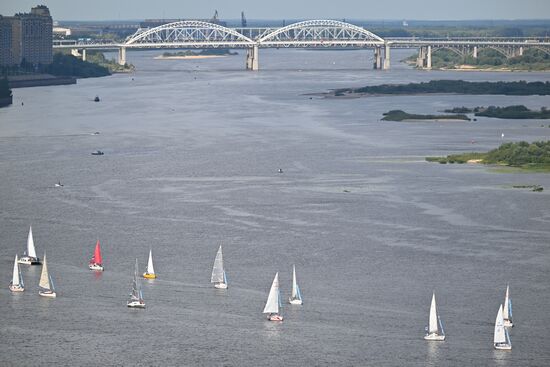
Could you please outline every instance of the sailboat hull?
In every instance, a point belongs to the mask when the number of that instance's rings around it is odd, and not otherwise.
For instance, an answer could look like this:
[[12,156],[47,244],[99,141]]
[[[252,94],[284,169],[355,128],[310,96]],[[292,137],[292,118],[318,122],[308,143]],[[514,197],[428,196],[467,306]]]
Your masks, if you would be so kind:
[[94,263],[90,263],[92,264],[89,264],[89,268],[90,270],[99,271],[104,271],[104,267],[102,265]]
[[295,299],[289,298],[289,303],[293,305],[302,305],[303,303],[301,299]]
[[129,301],[128,303],[127,301],[127,306],[131,308],[145,308],[145,304],[144,302],[136,301]]
[[156,279],[156,274],[144,273],[143,276],[143,278],[150,279]]
[[268,318],[269,321],[283,321],[283,316],[276,314],[274,315],[269,315]]
[[494,346],[495,349],[500,350],[511,350],[512,348],[513,347],[509,344],[499,343],[495,343]]
[[56,298],[56,293],[52,291],[39,291],[39,295],[43,297],[52,298]]
[[430,341],[444,341],[445,339],[445,335],[441,335],[434,333],[423,336],[425,337],[424,338],[424,339]]
[[227,289],[228,287],[229,286],[225,283],[215,283],[214,286],[215,288],[220,289]]
[[19,257],[18,262],[19,264],[32,265],[41,265],[40,259],[38,258],[26,256],[24,256],[20,258]]
[[19,285],[14,285],[10,284],[9,287],[10,291],[15,292],[22,292],[24,291],[24,287],[23,287]]

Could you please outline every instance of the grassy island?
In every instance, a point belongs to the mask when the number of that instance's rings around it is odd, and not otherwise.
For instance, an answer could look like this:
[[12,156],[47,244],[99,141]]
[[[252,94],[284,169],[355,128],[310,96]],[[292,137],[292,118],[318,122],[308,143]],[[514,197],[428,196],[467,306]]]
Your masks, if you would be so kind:
[[471,121],[466,115],[462,114],[433,115],[429,114],[428,115],[420,114],[413,114],[407,113],[401,110],[392,110],[383,114],[385,116],[381,119],[384,121],[396,121],[419,120],[432,120],[436,121],[445,120],[462,120]]
[[[550,56],[541,50],[533,49],[526,49],[522,55],[508,58],[501,53],[493,49],[488,49],[480,48],[477,59],[471,55],[465,56],[461,56],[451,50],[445,49],[441,49],[437,50],[432,53],[432,69],[439,69],[446,70],[450,69],[461,70],[492,70],[515,71],[539,71],[550,70]],[[416,54],[405,60],[409,63],[415,63],[417,56]]]
[[506,143],[497,148],[485,153],[468,153],[453,155],[449,155],[445,157],[427,157],[426,160],[430,162],[437,162],[442,164],[451,163],[475,163],[492,164],[520,168],[533,171],[550,172],[550,141],[542,141],[530,143],[522,141],[515,143]]
[[120,65],[116,60],[112,59],[107,59],[103,53],[98,51],[88,51],[87,62],[95,64],[102,67],[107,68],[110,73],[125,73],[134,71],[135,69],[134,65],[130,64]]
[[402,95],[425,94],[454,94],[477,95],[550,95],[550,82],[528,82],[524,81],[506,82],[471,82],[460,80],[433,80],[428,82],[401,84],[386,84],[356,88],[338,89],[333,91],[334,96],[343,96],[351,94],[372,95]]
[[452,109],[443,110],[447,113],[473,113],[478,116],[506,119],[550,119],[550,112],[547,108],[543,107],[539,110],[531,110],[523,105],[513,105],[515,106],[499,107],[492,106],[486,107],[476,107],[472,108],[462,107],[456,107]]

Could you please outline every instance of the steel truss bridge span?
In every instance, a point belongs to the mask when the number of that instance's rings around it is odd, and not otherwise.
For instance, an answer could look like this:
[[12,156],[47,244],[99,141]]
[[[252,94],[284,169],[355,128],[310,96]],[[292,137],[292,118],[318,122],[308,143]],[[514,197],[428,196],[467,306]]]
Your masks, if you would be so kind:
[[390,69],[390,48],[404,48],[419,47],[419,55],[416,65],[420,68],[431,68],[431,49],[449,48],[462,54],[471,54],[477,57],[477,48],[497,48],[510,57],[523,54],[524,48],[534,48],[550,53],[550,41],[537,39],[479,39],[418,39],[412,38],[384,39],[365,29],[349,23],[332,20],[310,20],[292,24],[281,28],[229,28],[203,21],[180,21],[159,26],[154,28],[140,29],[121,43],[90,41],[66,42],[68,41],[54,42],[54,48],[70,48],[75,55],[80,55],[85,59],[87,49],[119,49],[119,64],[126,64],[126,49],[148,49],[185,48],[189,49],[222,48],[239,48],[247,50],[246,69],[259,70],[259,48],[367,48],[374,49],[373,68],[378,69]]

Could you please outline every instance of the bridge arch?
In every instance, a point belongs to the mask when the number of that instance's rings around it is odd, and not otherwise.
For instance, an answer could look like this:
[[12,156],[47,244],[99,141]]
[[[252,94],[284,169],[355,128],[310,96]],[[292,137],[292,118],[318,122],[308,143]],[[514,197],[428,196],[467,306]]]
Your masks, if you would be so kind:
[[144,30],[139,30],[134,34],[126,39],[125,46],[148,44],[181,46],[188,44],[193,47],[209,46],[212,47],[222,47],[226,46],[235,47],[252,47],[255,43],[253,40],[232,29],[212,23],[201,21],[179,21]]
[[384,39],[365,29],[346,22],[331,20],[309,20],[288,25],[288,26],[275,30],[265,35],[257,40],[260,47],[263,46],[302,47],[307,45],[316,44],[327,47],[334,46],[355,46],[378,45],[384,44]]
[[432,53],[433,53],[439,50],[448,50],[452,52],[461,57],[463,57],[467,54],[464,51],[464,47],[460,48],[457,49],[456,47],[445,45],[441,46],[436,46],[432,47]]

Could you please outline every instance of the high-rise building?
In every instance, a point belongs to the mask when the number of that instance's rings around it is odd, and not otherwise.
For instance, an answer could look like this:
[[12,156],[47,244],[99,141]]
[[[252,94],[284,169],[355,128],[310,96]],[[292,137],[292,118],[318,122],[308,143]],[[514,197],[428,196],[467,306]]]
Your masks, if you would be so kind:
[[8,19],[0,15],[0,66],[19,64],[19,61],[14,54],[13,41],[12,22]]
[[[19,64],[23,61],[35,65],[41,64],[46,65],[50,64],[53,58],[52,41],[52,35],[53,21],[48,9],[45,5],[40,5],[32,8],[30,13],[19,13],[9,17],[1,17],[0,22],[0,65],[8,65]],[[3,24],[8,23],[11,27],[11,43],[8,36],[4,36],[4,31],[10,33],[7,26]],[[2,57],[2,55],[10,55]]]

